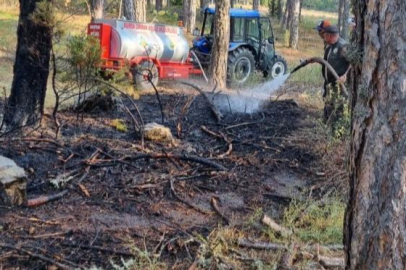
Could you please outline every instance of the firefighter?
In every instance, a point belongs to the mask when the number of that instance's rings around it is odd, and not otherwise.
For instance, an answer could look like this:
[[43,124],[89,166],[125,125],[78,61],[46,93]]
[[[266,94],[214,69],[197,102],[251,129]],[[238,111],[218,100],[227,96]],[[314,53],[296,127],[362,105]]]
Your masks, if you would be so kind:
[[343,116],[346,99],[341,93],[339,83],[346,83],[346,76],[350,68],[350,64],[346,57],[346,54],[348,43],[339,36],[338,29],[335,25],[324,27],[323,37],[326,45],[324,54],[324,58],[334,69],[339,77],[338,81],[329,71],[325,65],[322,70],[322,74],[325,81],[323,97],[325,101],[324,118],[327,123],[331,123],[333,126],[333,132],[335,123]]

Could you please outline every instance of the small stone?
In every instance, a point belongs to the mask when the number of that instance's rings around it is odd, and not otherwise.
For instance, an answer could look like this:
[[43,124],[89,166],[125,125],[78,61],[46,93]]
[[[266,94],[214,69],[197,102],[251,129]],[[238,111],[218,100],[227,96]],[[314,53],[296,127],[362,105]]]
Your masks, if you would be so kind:
[[34,227],[30,227],[28,232],[30,236],[31,235],[34,235],[36,231]]
[[173,141],[173,136],[169,128],[154,122],[153,123],[149,123],[144,126],[144,135],[147,140],[150,140],[156,142],[172,143],[174,140]]

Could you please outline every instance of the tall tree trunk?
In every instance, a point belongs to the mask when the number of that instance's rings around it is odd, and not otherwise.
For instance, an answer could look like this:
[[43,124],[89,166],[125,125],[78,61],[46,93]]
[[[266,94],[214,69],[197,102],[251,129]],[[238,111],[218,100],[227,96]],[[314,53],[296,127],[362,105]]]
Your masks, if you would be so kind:
[[91,2],[91,7],[92,21],[95,19],[102,19],[103,17],[104,4],[104,0],[90,0]]
[[162,1],[164,0],[156,0],[156,10],[158,11],[162,10],[163,6],[163,5]]
[[231,8],[234,8],[235,2],[235,0],[230,0],[230,4]]
[[343,15],[340,17],[342,18],[341,21],[342,27],[341,25],[341,30],[340,34],[343,39],[347,40],[348,38],[348,27],[349,29],[348,23],[350,12],[350,0],[342,0],[344,1],[343,6]]
[[343,24],[344,5],[345,0],[339,0],[338,13],[338,20],[337,24],[339,31],[339,33],[341,33]]
[[201,8],[208,7],[210,3],[210,0],[200,0],[200,6]]
[[146,22],[146,0],[134,0],[135,10],[135,21],[140,22]]
[[289,5],[288,8],[288,12],[286,20],[285,26],[284,26],[286,30],[290,30],[291,25],[292,21],[292,18],[294,14],[293,15],[292,11],[294,7],[293,4],[297,1],[295,0],[289,0],[287,1]]
[[293,0],[286,0],[285,8],[281,23],[283,28],[285,29],[289,29],[288,25],[290,13],[290,2]]
[[385,269],[398,270],[406,269],[405,251],[406,245],[406,230],[405,226],[406,206],[406,131],[406,97],[405,93],[406,63],[406,48],[403,44],[406,39],[406,2],[402,0],[358,0],[354,5],[356,20],[356,31],[353,42],[359,45],[363,61],[354,67],[353,97],[351,139],[349,197],[345,220],[346,270],[362,269],[381,270]]
[[261,0],[253,0],[253,10],[259,10],[259,1]]
[[300,0],[300,4],[299,15],[299,22],[303,21],[302,20],[302,9],[304,0]]
[[211,64],[210,69],[212,78],[212,82],[217,85],[220,89],[226,87],[227,67],[228,52],[230,29],[230,21],[229,16],[230,0],[223,0],[221,1],[216,1],[216,11],[214,19],[215,26],[214,29],[214,38],[211,56]]
[[197,0],[184,0],[183,3],[183,15],[184,29],[185,27],[187,33],[193,33],[193,29],[195,28],[196,18],[196,4]]
[[282,0],[278,0],[277,9],[277,13],[278,21],[281,21],[283,11],[282,6]]
[[271,16],[274,17],[276,13],[276,0],[270,0],[271,10],[270,9],[271,13]]
[[134,0],[123,0],[123,15],[126,19],[127,20],[135,20],[135,13],[134,4]]
[[[52,28],[49,22],[45,21],[47,16],[42,16],[32,17],[38,3],[42,2],[42,0],[20,0],[20,10],[19,21],[17,31],[17,46],[16,57],[13,70],[14,75],[11,90],[4,117],[5,123],[9,131],[27,125],[35,125],[41,118],[43,113],[49,69],[50,53],[52,43]],[[52,13],[52,8],[51,1],[46,1],[49,5],[47,9]]]
[[300,4],[300,0],[291,0],[291,4],[290,5],[291,9],[289,13],[291,14],[290,29],[289,47],[297,50],[299,38],[299,20]]

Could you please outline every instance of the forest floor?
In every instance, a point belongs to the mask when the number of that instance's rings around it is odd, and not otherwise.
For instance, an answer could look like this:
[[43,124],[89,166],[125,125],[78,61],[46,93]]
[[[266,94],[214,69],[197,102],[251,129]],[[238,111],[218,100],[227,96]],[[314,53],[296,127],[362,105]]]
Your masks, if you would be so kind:
[[[126,109],[136,114],[132,103],[124,98],[107,110],[102,106],[96,106],[91,110],[79,113],[71,109],[62,110],[57,114],[62,125],[59,137],[55,140],[55,126],[49,117],[45,117],[41,127],[23,137],[1,138],[0,154],[9,157],[26,170],[28,177],[28,196],[32,198],[63,192],[64,196],[41,206],[10,208],[0,205],[0,269],[270,269],[294,266],[298,269],[320,269],[333,258],[341,258],[342,226],[345,204],[345,144],[331,140],[320,118],[321,109],[319,69],[313,67],[298,74],[285,86],[282,98],[270,100],[256,113],[245,114],[226,111],[221,122],[216,121],[203,97],[189,87],[171,82],[161,84],[158,89],[163,107],[163,112],[154,92],[142,92],[139,99],[133,100],[141,113],[144,123],[162,123],[170,128],[174,136],[173,140],[161,143],[141,140]],[[322,53],[322,41],[308,29],[314,18],[305,19],[300,51],[292,51],[279,42],[278,49],[292,66],[302,58]],[[287,230],[280,230],[264,225],[261,221],[265,214]],[[8,85],[6,73],[2,73],[4,85]]]

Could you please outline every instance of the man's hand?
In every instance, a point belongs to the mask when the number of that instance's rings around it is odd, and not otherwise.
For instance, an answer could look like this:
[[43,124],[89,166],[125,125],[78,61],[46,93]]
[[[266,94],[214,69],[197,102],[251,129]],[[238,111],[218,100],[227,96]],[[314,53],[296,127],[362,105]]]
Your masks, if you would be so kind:
[[347,81],[347,77],[345,73],[344,75],[338,78],[337,82],[343,84]]

